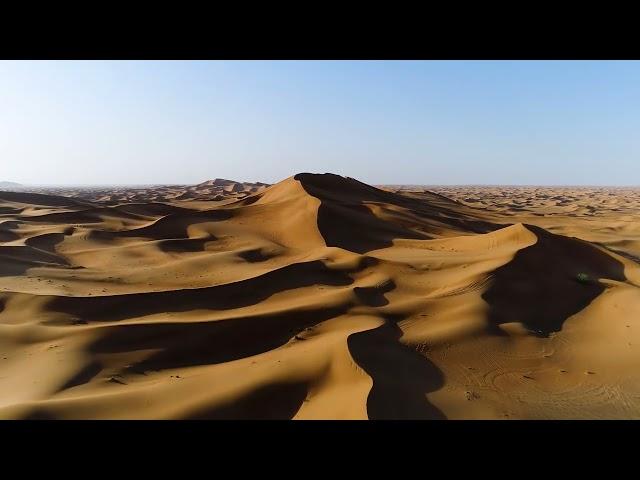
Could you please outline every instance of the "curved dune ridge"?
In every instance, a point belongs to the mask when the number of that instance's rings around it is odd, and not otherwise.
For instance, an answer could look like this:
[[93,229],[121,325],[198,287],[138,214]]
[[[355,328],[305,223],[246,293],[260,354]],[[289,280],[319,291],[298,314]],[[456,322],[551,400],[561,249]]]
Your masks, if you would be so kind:
[[464,202],[426,189],[376,188],[339,175],[301,173],[271,186],[218,179],[190,187],[74,191],[65,195],[0,192],[0,419],[315,419],[640,418],[640,323],[640,264],[635,260],[640,233],[633,212],[621,218],[603,208],[587,220],[575,218],[575,209],[543,216],[519,210],[517,192],[496,208],[474,206],[471,193]]

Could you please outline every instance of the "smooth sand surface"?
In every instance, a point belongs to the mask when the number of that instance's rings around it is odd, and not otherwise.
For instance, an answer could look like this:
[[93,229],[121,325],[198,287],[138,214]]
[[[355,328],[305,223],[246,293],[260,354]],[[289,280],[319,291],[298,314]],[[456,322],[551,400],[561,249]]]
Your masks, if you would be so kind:
[[640,189],[556,187],[374,187],[337,175],[300,174],[272,185],[217,179],[193,186],[168,186],[40,189],[37,193],[0,191],[0,419],[569,419],[640,418]]

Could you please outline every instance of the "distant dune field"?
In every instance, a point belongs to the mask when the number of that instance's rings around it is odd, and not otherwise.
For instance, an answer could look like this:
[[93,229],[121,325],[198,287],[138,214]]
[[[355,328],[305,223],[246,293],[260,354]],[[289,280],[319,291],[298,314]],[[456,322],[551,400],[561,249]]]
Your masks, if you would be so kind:
[[272,185],[217,179],[193,186],[66,188],[0,193],[0,419],[640,419],[640,195],[640,189],[549,187],[374,187],[338,175],[302,173]]

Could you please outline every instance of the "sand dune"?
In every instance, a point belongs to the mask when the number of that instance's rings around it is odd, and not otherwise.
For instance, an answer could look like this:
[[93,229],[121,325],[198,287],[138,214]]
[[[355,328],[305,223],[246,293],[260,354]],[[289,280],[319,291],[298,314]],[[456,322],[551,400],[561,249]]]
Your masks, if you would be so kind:
[[239,182],[222,179],[214,179],[193,186],[183,185],[155,185],[132,187],[107,186],[101,187],[36,187],[28,188],[29,192],[40,194],[50,194],[93,202],[98,202],[104,205],[115,205],[125,203],[148,202],[170,202],[178,200],[197,201],[223,201],[227,202],[247,197],[251,194],[264,190],[269,184],[258,182]]
[[338,175],[301,173],[273,185],[216,179],[193,186],[172,186],[41,189],[36,192],[0,192],[0,419],[130,418],[153,419],[453,419],[640,418],[640,324],[640,192],[636,190],[516,187],[375,187]]

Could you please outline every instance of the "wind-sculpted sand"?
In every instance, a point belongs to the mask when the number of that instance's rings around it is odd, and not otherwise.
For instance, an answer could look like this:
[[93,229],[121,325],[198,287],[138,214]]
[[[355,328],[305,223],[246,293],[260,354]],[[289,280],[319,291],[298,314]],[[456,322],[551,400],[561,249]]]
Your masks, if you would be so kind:
[[193,186],[107,187],[96,189],[43,189],[33,192],[0,192],[0,419],[470,419],[640,418],[640,191],[635,189],[512,187],[374,187],[336,175],[299,174],[273,185],[216,180]]

